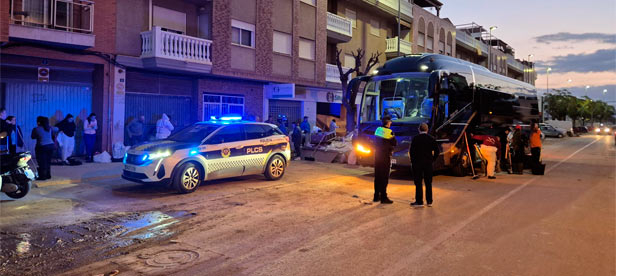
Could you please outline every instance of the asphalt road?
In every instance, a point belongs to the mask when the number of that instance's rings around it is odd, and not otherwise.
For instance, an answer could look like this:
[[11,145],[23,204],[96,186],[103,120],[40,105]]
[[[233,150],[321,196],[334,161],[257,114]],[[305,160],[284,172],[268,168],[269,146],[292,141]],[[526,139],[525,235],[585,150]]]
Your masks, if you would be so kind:
[[[93,275],[119,270],[120,275],[615,275],[615,144],[612,136],[589,136],[547,140],[542,157],[548,168],[545,176],[499,174],[495,180],[439,175],[434,178],[434,207],[415,209],[409,207],[415,189],[406,173],[397,172],[388,189],[394,205],[372,204],[372,176],[371,169],[302,161],[292,163],[283,180],[275,182],[266,181],[259,175],[209,183],[192,194],[178,195],[163,188],[137,185],[119,179],[41,188],[19,201],[9,201],[3,194],[0,206],[0,242],[0,274],[13,275],[42,274]],[[64,263],[58,256],[73,252]],[[23,234],[28,234],[25,251]]]

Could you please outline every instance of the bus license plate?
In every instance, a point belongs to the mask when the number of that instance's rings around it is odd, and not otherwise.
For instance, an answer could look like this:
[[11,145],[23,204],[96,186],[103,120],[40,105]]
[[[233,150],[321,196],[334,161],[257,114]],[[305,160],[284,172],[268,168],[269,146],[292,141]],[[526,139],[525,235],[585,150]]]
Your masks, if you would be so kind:
[[125,165],[125,168],[123,168],[127,171],[134,172],[136,172],[136,167],[128,165]]

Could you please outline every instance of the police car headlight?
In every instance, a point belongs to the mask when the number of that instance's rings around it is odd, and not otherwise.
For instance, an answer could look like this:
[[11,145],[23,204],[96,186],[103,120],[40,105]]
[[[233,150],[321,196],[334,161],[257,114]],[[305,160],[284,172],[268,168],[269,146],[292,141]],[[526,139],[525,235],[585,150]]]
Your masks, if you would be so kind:
[[148,154],[147,157],[148,160],[153,160],[167,157],[171,155],[171,152],[167,151],[162,151],[164,152],[157,152],[152,154]]
[[363,146],[364,145],[358,144],[356,146],[356,150],[359,152],[366,154],[372,153],[370,152],[372,151],[368,148]]

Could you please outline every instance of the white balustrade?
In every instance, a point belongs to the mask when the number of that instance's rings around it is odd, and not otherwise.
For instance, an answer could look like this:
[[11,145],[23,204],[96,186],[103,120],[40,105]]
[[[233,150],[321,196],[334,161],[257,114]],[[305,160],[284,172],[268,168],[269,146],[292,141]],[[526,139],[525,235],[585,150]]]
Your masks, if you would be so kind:
[[[386,53],[397,53],[398,51],[398,37],[393,37],[395,38],[390,38],[386,39]],[[400,53],[403,54],[411,54],[412,52],[412,46],[411,42],[404,40],[400,40]]]
[[344,35],[347,36],[351,37],[352,35],[352,24],[351,20],[341,16],[328,12],[327,15],[327,27],[328,29]]
[[[337,65],[330,64],[326,64],[326,81],[328,82],[337,83],[341,83],[340,78],[340,73]],[[346,67],[342,67],[343,71],[345,72],[350,69]]]
[[211,49],[212,41],[195,37],[188,36],[162,30],[159,26],[155,26],[151,31],[141,32],[142,44],[141,58],[156,57],[206,64],[212,64],[211,57]]

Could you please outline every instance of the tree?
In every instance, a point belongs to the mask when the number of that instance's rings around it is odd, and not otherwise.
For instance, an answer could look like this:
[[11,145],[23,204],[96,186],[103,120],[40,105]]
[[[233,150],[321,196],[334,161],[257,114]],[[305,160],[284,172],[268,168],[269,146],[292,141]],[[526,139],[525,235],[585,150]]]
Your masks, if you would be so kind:
[[368,74],[373,66],[374,66],[379,62],[378,58],[382,54],[378,51],[370,56],[363,71],[362,69],[362,60],[365,55],[365,51],[359,48],[354,52],[353,50],[351,54],[354,58],[355,62],[353,68],[350,68],[346,71],[343,70],[341,59],[342,50],[337,48],[336,51],[336,63],[340,76],[342,92],[343,93],[342,100],[342,104],[346,110],[346,132],[349,133],[354,131],[356,126],[356,122],[357,106],[356,101],[359,90],[360,82],[355,82],[353,87],[348,90],[349,80],[353,73],[357,73],[358,76],[363,76]]

